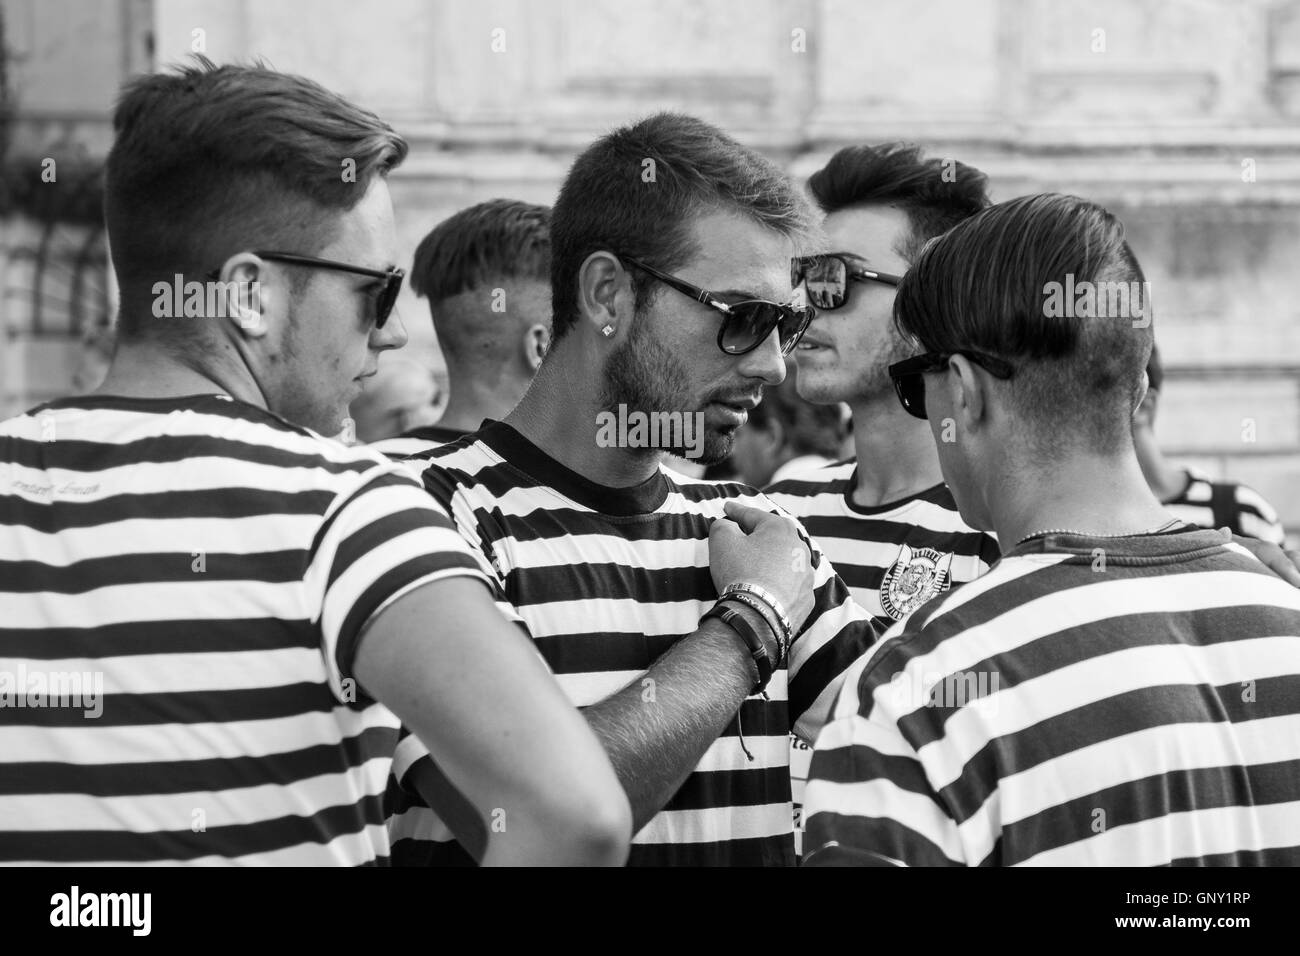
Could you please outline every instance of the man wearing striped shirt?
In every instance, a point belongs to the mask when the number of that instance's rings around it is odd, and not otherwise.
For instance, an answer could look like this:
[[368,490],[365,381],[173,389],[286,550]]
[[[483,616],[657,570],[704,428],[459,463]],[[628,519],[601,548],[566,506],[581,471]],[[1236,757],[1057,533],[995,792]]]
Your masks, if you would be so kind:
[[[1147,486],[1133,449],[1131,419],[1145,392],[1144,370],[1151,347],[1151,315],[1141,292],[1111,296],[1112,284],[1143,290],[1142,274],[1117,220],[1103,208],[1073,197],[1044,194],[1004,203],[961,223],[923,251],[896,293],[895,320],[921,353],[890,367],[900,401],[912,414],[929,420],[943,472],[965,521],[997,533],[1005,554],[985,576],[918,609],[851,668],[833,715],[816,743],[807,793],[807,860],[812,863],[967,865],[1120,864],[1124,865],[1300,863],[1300,595],[1234,542],[1171,518]],[[1103,315],[1056,308],[1049,291],[1069,282],[1121,305]]]
[[[929,429],[899,406],[887,373],[889,364],[908,355],[908,347],[891,323],[895,284],[927,241],[989,205],[983,173],[958,161],[923,157],[920,148],[900,143],[844,147],[808,180],[809,191],[825,216],[824,226],[833,256],[808,260],[799,268],[819,315],[794,351],[800,397],[819,404],[847,403],[851,410],[856,457],[768,487],[770,498],[797,517],[823,548],[854,597],[884,631],[930,599],[985,573],[999,555],[995,537],[965,525],[943,480]],[[791,768],[795,818],[798,826],[811,748],[792,736]]]
[[0,427],[0,863],[374,865],[390,860],[382,799],[400,718],[430,749],[487,837],[488,862],[621,863],[631,833],[627,801],[599,743],[513,625],[498,611],[477,558],[417,483],[381,455],[330,441],[384,350],[401,347],[407,336],[390,309],[400,283],[386,173],[404,158],[406,143],[377,118],[308,81],[257,67],[217,67],[202,58],[193,67],[134,80],[120,100],[106,173],[106,221],[121,291],[118,345],[108,377],[96,393],[46,404]]
[[448,374],[450,399],[437,424],[412,429],[401,436],[373,443],[372,447],[394,458],[424,453],[477,429],[485,419],[502,419],[525,393],[549,345],[550,208],[515,200],[493,199],[461,210],[436,226],[417,247],[412,270],[412,288],[426,298]]
[[[813,220],[805,199],[773,164],[698,119],[662,113],[603,137],[577,158],[552,213],[553,343],[527,395],[504,420],[430,454],[423,482],[493,569],[504,598],[515,608],[571,699],[582,709],[609,753],[634,809],[631,865],[790,865],[793,861],[788,732],[811,739],[823,721],[845,667],[871,643],[876,633],[815,545],[763,495],[738,483],[691,481],[663,465],[665,451],[711,463],[724,457],[765,385],[776,385],[808,316],[791,298],[789,258],[806,244]],[[743,644],[707,616],[732,585],[756,584],[790,609],[795,639],[761,694]],[[394,766],[393,859],[413,863],[467,862],[450,833],[412,789],[431,764],[407,739],[399,746]],[[735,609],[757,630],[770,634],[763,610],[742,604]],[[743,561],[734,557],[743,541],[764,542]]]
[[1217,481],[1197,468],[1176,466],[1164,457],[1154,432],[1154,425],[1164,381],[1164,374],[1158,348],[1154,346],[1147,367],[1148,391],[1134,418],[1134,441],[1139,461],[1149,484],[1171,514],[1197,526],[1213,529],[1227,528],[1235,534],[1251,537],[1281,545],[1285,538],[1284,529],[1274,508],[1253,488],[1231,480]]

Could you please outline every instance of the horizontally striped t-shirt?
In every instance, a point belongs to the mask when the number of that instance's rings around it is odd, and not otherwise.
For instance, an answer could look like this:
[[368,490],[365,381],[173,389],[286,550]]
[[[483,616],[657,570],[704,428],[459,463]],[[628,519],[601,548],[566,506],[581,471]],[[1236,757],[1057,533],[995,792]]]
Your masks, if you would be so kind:
[[1300,593],[1215,531],[1186,530],[1117,539],[1051,534],[1019,545],[984,576],[919,610],[851,668],[834,715],[816,743],[807,793],[806,860],[924,865],[1037,865],[1300,864]]
[[0,424],[0,863],[140,863],[375,864],[389,861],[382,797],[397,733],[397,720],[358,686],[351,672],[357,644],[366,624],[395,598],[431,580],[483,573],[446,516],[410,476],[378,454],[325,439],[261,409],[220,395],[150,399],[93,396],[57,401]]
[[[872,507],[856,504],[852,497],[857,484],[857,460],[849,459],[770,486],[765,494],[798,519],[823,549],[841,579],[847,584],[856,602],[870,614],[882,632],[930,599],[985,573],[1000,556],[995,536],[970,528],[961,518],[950,490],[942,483],[903,499]],[[791,769],[796,841],[800,842],[803,796],[811,752],[809,745],[791,736]]]
[[425,454],[443,445],[457,440],[467,433],[461,430],[437,425],[414,428],[400,436],[370,443],[367,447],[393,458],[399,459],[415,455]]
[[1186,485],[1176,496],[1164,502],[1167,511],[1182,520],[1206,529],[1230,528],[1234,533],[1267,541],[1281,545],[1285,537],[1284,529],[1275,510],[1260,494],[1250,487],[1231,481],[1215,481],[1208,475],[1194,468],[1186,468]]
[[[776,511],[766,497],[742,484],[689,480],[662,467],[643,483],[627,488],[603,487],[561,465],[506,424],[490,423],[476,434],[432,452],[423,482],[493,569],[504,598],[515,609],[571,700],[580,707],[594,704],[634,682],[674,643],[694,631],[717,597],[709,569],[708,531],[728,499]],[[875,639],[876,633],[813,543],[816,606],[792,646],[789,666],[774,673],[764,696],[751,696],[670,802],[634,838],[629,862],[634,865],[790,865],[793,861],[788,733],[792,725],[810,740],[824,721],[844,669]],[[446,828],[409,786],[391,788],[394,862],[415,864],[469,862]],[[395,781],[405,781],[416,759],[429,759],[417,739],[406,737],[394,757]]]

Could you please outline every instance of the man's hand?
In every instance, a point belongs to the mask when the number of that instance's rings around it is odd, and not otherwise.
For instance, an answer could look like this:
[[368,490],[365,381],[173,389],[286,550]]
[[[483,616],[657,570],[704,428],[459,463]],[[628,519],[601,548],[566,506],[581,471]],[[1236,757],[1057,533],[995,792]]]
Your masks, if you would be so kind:
[[1277,575],[1295,587],[1300,588],[1300,551],[1285,551],[1278,545],[1258,539],[1234,535],[1226,527],[1218,530],[1235,543],[1247,549]]
[[726,517],[716,519],[710,529],[710,571],[719,594],[730,584],[745,583],[757,585],[767,590],[782,603],[796,634],[814,607],[813,585],[814,579],[810,553],[792,520],[729,500],[725,506]]

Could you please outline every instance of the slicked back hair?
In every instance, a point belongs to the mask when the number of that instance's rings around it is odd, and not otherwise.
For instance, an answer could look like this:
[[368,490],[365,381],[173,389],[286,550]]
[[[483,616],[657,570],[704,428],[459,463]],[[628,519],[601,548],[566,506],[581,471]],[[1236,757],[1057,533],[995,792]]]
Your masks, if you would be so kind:
[[550,275],[551,248],[549,207],[509,199],[492,199],[457,212],[437,225],[420,243],[415,254],[411,277],[412,291],[429,299],[431,307],[449,297],[478,288],[496,279],[514,277],[547,281]]
[[[171,72],[140,76],[125,86],[114,115],[115,142],[106,162],[105,217],[115,267],[123,290],[172,279],[176,273],[198,281],[235,253],[264,247],[311,255],[330,243],[336,232],[336,218],[359,203],[376,176],[384,176],[404,159],[408,144],[378,117],[307,79],[274,71],[260,64],[218,66],[203,56]],[[146,326],[164,327],[178,323],[148,323],[124,309],[120,332],[126,338],[143,334]]]
[[897,251],[907,263],[914,262],[925,242],[988,207],[987,177],[977,168],[949,159],[924,158],[921,147],[899,142],[874,145],[859,145],[842,148],[833,155],[828,164],[809,178],[809,188],[820,209],[827,214],[851,207],[875,204],[896,206],[907,214],[912,229]]
[[[1154,338],[1142,270],[1125,239],[1122,223],[1104,207],[1073,196],[1044,194],[1016,199],[993,207],[961,223],[927,245],[905,277],[894,301],[894,319],[901,333],[917,341],[922,351],[976,350],[1004,358],[1016,367],[1008,386],[1014,407],[1032,444],[1046,452],[1070,445],[1113,454],[1131,442],[1131,422]],[[1077,315],[1072,301],[1066,309],[1051,305],[1053,283],[1079,290],[1113,282],[1139,291],[1138,299],[1124,315]]]
[[[552,250],[553,342],[559,341],[578,321],[578,273],[586,258],[599,250],[634,258],[663,271],[677,270],[699,255],[692,238],[693,225],[700,217],[719,210],[737,213],[795,240],[796,247],[817,233],[811,205],[777,165],[710,124],[688,115],[664,112],[620,128],[598,139],[575,160],[562,186],[552,214]],[[632,269],[637,311],[644,307],[655,287],[649,277]]]

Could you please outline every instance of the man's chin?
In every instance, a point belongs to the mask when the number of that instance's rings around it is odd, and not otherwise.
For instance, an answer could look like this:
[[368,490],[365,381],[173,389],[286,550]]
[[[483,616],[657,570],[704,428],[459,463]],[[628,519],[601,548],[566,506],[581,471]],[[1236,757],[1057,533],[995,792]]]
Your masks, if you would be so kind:
[[733,428],[707,429],[702,446],[691,460],[706,466],[711,466],[722,462],[730,455],[735,443],[737,429]]
[[825,374],[823,370],[805,370],[801,368],[797,373],[796,389],[800,398],[809,403],[822,405],[851,400],[854,381],[852,376],[834,376]]

